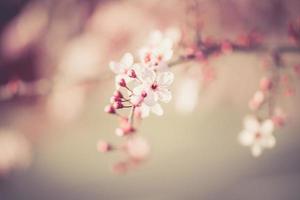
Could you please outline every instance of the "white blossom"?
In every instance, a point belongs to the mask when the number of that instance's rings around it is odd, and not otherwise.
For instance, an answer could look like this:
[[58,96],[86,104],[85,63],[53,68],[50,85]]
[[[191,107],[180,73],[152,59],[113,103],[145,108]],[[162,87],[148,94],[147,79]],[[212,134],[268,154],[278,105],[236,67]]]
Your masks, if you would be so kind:
[[145,47],[141,48],[139,52],[140,61],[148,67],[152,69],[160,71],[164,71],[167,70],[167,62],[170,61],[173,55],[173,42],[171,38],[163,34],[159,31],[153,31],[155,32],[151,33],[148,41]]
[[256,117],[252,116],[247,116],[244,120],[244,130],[240,132],[239,137],[239,141],[242,145],[251,147],[251,152],[253,156],[257,157],[261,155],[262,151],[266,148],[270,148],[274,147],[276,141],[274,135],[273,137],[274,125],[271,119],[264,120],[263,122],[258,121]]
[[174,79],[174,75],[172,72],[168,72],[156,73],[152,70],[145,68],[141,74],[140,75],[142,83],[138,86],[134,88],[134,92],[135,94],[139,94],[142,92],[146,92],[147,96],[146,96],[144,101],[148,106],[152,106],[156,104],[159,101],[166,103],[168,103],[172,98],[171,91],[170,93],[169,88],[172,83]]
[[123,79],[127,82],[131,81],[130,80],[130,76],[129,78],[128,74],[133,67],[134,61],[132,54],[128,53],[125,53],[120,61],[121,62],[113,62],[115,61],[110,62],[109,66],[112,71],[116,74],[115,80],[117,88],[118,88],[118,82],[122,79]]

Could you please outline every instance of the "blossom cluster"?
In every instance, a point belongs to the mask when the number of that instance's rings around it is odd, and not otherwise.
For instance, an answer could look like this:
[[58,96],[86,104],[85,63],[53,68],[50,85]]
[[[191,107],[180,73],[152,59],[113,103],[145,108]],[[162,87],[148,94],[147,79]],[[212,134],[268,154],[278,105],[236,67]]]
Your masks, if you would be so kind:
[[[115,131],[116,135],[127,139],[125,145],[124,144],[119,147],[115,147],[106,142],[100,141],[98,145],[98,151],[105,152],[118,149],[123,150],[129,157],[131,161],[118,163],[115,168],[118,171],[123,171],[130,165],[132,160],[142,160],[147,156],[149,148],[147,142],[143,139],[134,135],[136,128],[134,124],[134,120],[140,120],[147,117],[152,113],[159,116],[163,115],[164,112],[161,103],[167,103],[171,101],[172,95],[170,91],[170,87],[174,79],[174,74],[169,69],[168,63],[171,59],[173,55],[173,48],[175,40],[167,34],[164,34],[158,31],[154,31],[150,36],[147,44],[138,51],[137,61],[135,61],[134,56],[130,53],[125,53],[119,62],[111,61],[109,65],[111,70],[115,75],[115,90],[110,100],[110,104],[105,107],[105,112],[115,115],[121,120],[119,126]],[[128,116],[123,116],[119,110],[129,109],[130,111]]]
[[272,148],[275,146],[276,140],[274,136],[274,132],[276,128],[281,128],[286,122],[286,115],[281,108],[276,105],[276,100],[280,93],[280,89],[283,89],[284,95],[285,93],[288,97],[287,92],[291,90],[287,84],[288,78],[280,69],[285,67],[282,62],[281,57],[277,54],[275,54],[270,57],[269,62],[265,63],[263,67],[269,71],[269,76],[265,76],[260,80],[259,85],[259,90],[256,91],[253,96],[250,100],[248,105],[251,111],[252,110],[254,114],[248,115],[244,118],[244,130],[241,131],[238,138],[240,143],[244,146],[251,146],[251,152],[254,157],[257,157],[261,155],[263,150],[267,148]]

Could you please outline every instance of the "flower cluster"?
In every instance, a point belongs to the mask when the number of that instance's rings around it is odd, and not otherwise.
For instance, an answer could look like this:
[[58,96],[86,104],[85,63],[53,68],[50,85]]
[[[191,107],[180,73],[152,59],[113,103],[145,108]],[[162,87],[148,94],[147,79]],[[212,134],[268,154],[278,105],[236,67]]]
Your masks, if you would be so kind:
[[[160,116],[164,114],[161,103],[167,103],[171,101],[172,97],[171,93],[169,89],[174,79],[174,74],[169,71],[168,62],[172,59],[174,40],[159,31],[156,31],[151,34],[146,46],[141,48],[138,52],[138,60],[135,62],[133,55],[129,53],[125,53],[119,62],[111,62],[109,65],[111,71],[115,73],[115,86],[116,90],[110,100],[110,104],[105,107],[105,112],[115,115],[121,120],[119,126],[115,131],[116,135],[127,139],[126,143],[117,148],[105,142],[101,141],[98,145],[99,151],[104,152],[119,149],[123,150],[132,159],[137,160],[141,160],[147,155],[149,148],[148,144],[142,139],[134,135],[136,128],[134,125],[134,120],[148,117],[150,113]],[[125,167],[127,169],[131,162],[127,162],[118,163],[115,168],[118,171],[123,171]],[[123,116],[119,110],[129,109],[130,111],[128,116]]]
[[280,93],[281,88],[285,94],[289,89],[287,87],[288,78],[287,77],[282,70],[282,68],[285,68],[280,56],[277,54],[272,54],[268,62],[263,65],[265,69],[269,70],[269,75],[261,78],[259,85],[259,90],[256,91],[253,96],[250,100],[248,106],[252,110],[254,114],[246,116],[244,120],[244,130],[241,131],[238,138],[240,143],[245,146],[250,146],[252,155],[256,157],[261,155],[263,149],[267,148],[271,148],[275,146],[275,138],[273,134],[275,128],[280,128],[285,124],[286,120],[286,116],[280,107],[275,104]]

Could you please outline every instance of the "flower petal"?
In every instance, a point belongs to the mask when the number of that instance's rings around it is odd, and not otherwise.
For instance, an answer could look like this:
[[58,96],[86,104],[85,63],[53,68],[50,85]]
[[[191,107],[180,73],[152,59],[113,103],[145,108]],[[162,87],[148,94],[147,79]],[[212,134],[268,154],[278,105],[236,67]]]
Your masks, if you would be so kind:
[[156,75],[154,71],[147,68],[145,68],[142,73],[141,80],[142,81],[147,84],[151,84],[155,81]]
[[109,67],[113,72],[117,74],[121,73],[121,68],[120,64],[113,61],[109,63]]
[[155,105],[151,107],[151,112],[152,112],[157,115],[160,116],[162,116],[164,112],[163,111],[162,106],[161,108],[160,104],[156,103],[158,104],[155,104]]
[[148,90],[146,91],[147,95],[144,100],[145,104],[149,106],[153,106],[157,103],[158,97],[157,99],[157,94],[154,92],[150,90]]
[[157,92],[159,100],[165,103],[171,102],[170,101],[172,98],[171,92],[167,89],[161,89]]
[[253,133],[246,131],[248,130],[244,130],[239,134],[238,139],[240,143],[241,144],[245,146],[249,146],[253,144],[254,138],[254,134],[251,134]]
[[133,64],[133,58],[132,54],[128,53],[125,53],[121,60],[121,63],[125,65],[127,68]]
[[275,146],[276,142],[275,137],[273,135],[269,135],[269,136],[264,138],[261,142],[264,147],[269,148],[273,148]]
[[260,128],[260,132],[263,134],[269,134],[273,132],[274,128],[274,124],[272,120],[268,119],[269,120],[265,120],[262,124]]
[[140,108],[141,113],[141,117],[144,118],[148,117],[150,113],[150,107],[144,104],[142,104],[142,106]]
[[157,80],[158,84],[164,87],[167,87],[171,85],[174,79],[174,74],[171,72],[164,72],[157,75]]
[[254,157],[257,157],[261,155],[262,151],[262,147],[259,145],[253,145],[251,149],[251,152]]
[[253,116],[246,116],[244,120],[244,125],[245,129],[251,132],[257,132],[260,126],[260,125],[257,119]]

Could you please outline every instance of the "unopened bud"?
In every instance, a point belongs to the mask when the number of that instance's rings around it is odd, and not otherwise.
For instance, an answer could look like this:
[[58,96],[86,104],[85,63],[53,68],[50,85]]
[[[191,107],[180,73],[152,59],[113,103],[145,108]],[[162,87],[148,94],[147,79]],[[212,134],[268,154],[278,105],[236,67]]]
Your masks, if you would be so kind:
[[265,77],[261,79],[260,82],[260,89],[263,91],[268,91],[272,89],[273,84],[270,78]]
[[122,87],[126,87],[127,85],[125,79],[124,80],[123,78],[119,80],[118,84]]
[[131,69],[129,72],[128,76],[132,78],[136,78],[137,76],[135,70]]
[[100,140],[97,145],[97,150],[102,153],[104,153],[112,150],[112,148],[113,150],[112,145],[105,141]]
[[147,97],[147,93],[144,91],[142,91],[141,96],[141,97],[146,98]]
[[116,90],[113,95],[114,96],[119,98],[123,98],[123,97],[122,93],[118,90]]
[[116,109],[120,109],[124,107],[124,105],[119,101],[117,101],[113,103],[113,107]]
[[115,108],[111,105],[107,105],[104,109],[104,110],[106,113],[115,114],[116,113]]

